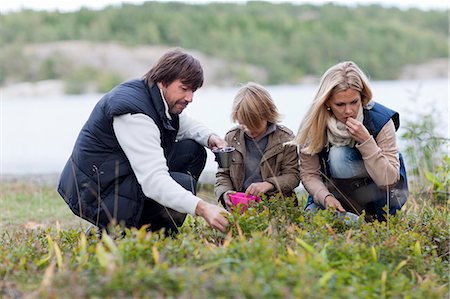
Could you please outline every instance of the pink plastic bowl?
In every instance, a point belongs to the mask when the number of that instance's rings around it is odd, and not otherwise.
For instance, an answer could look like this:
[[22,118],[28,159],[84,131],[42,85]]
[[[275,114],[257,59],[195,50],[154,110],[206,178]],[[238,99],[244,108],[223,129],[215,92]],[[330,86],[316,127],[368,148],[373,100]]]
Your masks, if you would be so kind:
[[247,209],[249,202],[253,201],[260,202],[261,199],[259,197],[252,195],[244,195],[246,194],[242,192],[238,192],[236,193],[232,193],[228,195],[232,204],[235,206],[239,205],[239,203],[242,207],[242,210],[240,211],[244,211]]

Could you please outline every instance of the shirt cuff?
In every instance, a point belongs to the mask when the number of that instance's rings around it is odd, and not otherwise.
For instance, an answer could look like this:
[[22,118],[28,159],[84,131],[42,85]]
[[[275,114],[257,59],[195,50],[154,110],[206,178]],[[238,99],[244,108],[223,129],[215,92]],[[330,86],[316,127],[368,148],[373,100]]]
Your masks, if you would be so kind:
[[333,196],[335,196],[327,190],[322,190],[317,193],[317,194],[313,196],[313,199],[315,203],[321,205],[323,207],[325,207],[325,198],[330,195]]
[[366,159],[366,158],[371,156],[372,155],[377,153],[377,151],[378,145],[372,135],[371,137],[362,143],[361,144],[357,144],[356,147],[359,151],[361,153],[362,157]]
[[190,198],[187,199],[186,206],[187,213],[193,216],[197,215],[196,214],[195,211],[198,204],[201,199],[191,194]]

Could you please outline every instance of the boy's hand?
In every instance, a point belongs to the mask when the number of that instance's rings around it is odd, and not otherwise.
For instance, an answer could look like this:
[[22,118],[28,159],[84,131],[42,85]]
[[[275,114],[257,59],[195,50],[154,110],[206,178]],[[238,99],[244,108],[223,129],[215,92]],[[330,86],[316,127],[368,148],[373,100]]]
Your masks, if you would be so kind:
[[267,182],[259,182],[257,183],[253,183],[246,189],[245,194],[248,195],[252,195],[260,197],[261,195],[270,191],[274,189],[274,187],[271,183]]

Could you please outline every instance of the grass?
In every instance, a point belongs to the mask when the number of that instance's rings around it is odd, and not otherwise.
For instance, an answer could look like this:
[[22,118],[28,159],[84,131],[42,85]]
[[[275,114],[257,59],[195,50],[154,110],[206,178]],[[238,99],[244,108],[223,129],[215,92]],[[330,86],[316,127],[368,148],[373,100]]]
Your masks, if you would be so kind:
[[0,223],[0,228],[3,230],[18,228],[32,229],[39,228],[56,227],[57,223],[66,228],[80,228],[87,227],[88,223],[75,216],[70,210],[63,200],[56,191],[56,187],[51,185],[28,181],[19,180],[0,183],[1,206]]
[[[448,205],[432,205],[413,197],[397,216],[389,218],[388,223],[346,223],[327,210],[314,215],[306,215],[301,207],[296,207],[280,198],[275,198],[250,208],[243,214],[233,213],[230,217],[230,229],[227,235],[211,230],[202,219],[189,217],[177,237],[166,237],[160,233],[148,233],[143,230],[128,230],[125,238],[116,241],[104,234],[103,239],[88,238],[82,233],[88,224],[73,215],[53,187],[24,182],[2,182],[1,186],[0,289],[3,298],[447,298],[449,294],[449,238]],[[212,201],[211,186],[202,186],[201,197]]]

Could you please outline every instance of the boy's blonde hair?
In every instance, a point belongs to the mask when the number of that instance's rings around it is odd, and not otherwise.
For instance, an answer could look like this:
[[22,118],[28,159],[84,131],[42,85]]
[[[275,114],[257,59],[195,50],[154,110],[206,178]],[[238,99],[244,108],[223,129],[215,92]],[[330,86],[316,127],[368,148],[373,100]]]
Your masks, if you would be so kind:
[[265,120],[272,123],[276,123],[280,121],[280,115],[268,91],[262,86],[253,82],[248,82],[239,89],[234,99],[231,116],[232,121],[240,123],[246,126],[251,130],[255,129]]

